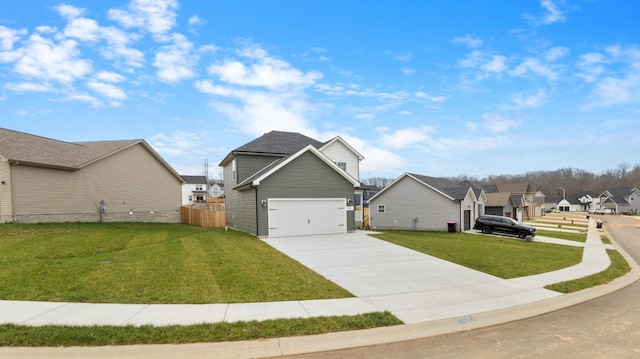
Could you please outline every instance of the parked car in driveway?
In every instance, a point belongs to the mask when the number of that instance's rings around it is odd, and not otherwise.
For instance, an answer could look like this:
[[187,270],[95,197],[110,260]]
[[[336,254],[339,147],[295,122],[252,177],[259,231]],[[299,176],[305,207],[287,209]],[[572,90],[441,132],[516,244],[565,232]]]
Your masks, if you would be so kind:
[[502,216],[490,215],[484,215],[477,218],[473,228],[481,231],[486,234],[497,233],[515,235],[523,239],[529,237],[532,239],[536,234],[536,229],[533,227],[524,225],[511,218]]

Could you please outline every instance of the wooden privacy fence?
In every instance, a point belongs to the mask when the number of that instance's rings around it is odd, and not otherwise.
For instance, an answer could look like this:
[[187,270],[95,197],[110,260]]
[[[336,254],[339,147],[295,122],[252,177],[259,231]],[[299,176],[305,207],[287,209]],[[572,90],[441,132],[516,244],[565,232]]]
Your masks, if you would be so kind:
[[217,205],[215,206],[211,206],[199,208],[188,206],[182,206],[180,209],[181,219],[181,223],[204,227],[224,227],[226,224],[226,219],[224,205]]

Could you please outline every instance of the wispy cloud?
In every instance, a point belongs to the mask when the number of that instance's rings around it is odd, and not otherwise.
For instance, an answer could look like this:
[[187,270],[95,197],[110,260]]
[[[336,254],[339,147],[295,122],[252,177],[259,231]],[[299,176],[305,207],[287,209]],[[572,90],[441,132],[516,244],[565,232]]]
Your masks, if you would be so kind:
[[553,0],[540,0],[540,6],[542,7],[543,11],[542,15],[536,16],[528,14],[524,14],[524,17],[529,20],[535,25],[548,25],[560,22],[566,21],[566,15],[558,6]]
[[460,44],[465,45],[471,48],[475,48],[480,47],[483,43],[483,41],[477,38],[470,35],[464,35],[466,36],[461,36],[453,38],[450,43],[456,44]]

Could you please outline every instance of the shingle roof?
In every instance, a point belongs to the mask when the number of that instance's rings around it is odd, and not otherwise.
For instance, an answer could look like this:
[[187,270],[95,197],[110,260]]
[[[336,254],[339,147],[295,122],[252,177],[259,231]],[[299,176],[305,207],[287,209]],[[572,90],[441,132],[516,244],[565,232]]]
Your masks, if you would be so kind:
[[223,159],[219,165],[223,166],[231,160],[235,154],[241,153],[262,154],[270,154],[278,156],[285,156],[293,154],[305,147],[309,145],[319,148],[325,144],[300,133],[280,131],[271,131],[233,150]]
[[464,199],[469,189],[469,186],[464,186],[460,184],[456,183],[444,178],[440,178],[421,175],[408,173],[412,176],[444,193],[452,198],[460,200]]
[[536,192],[536,188],[526,183],[506,183],[502,184],[498,184],[496,185],[498,192],[503,192],[520,193],[522,194],[527,193],[531,193]]
[[233,152],[241,152],[264,153],[287,155],[292,154],[309,145],[312,145],[317,148],[321,147],[323,143],[299,133],[279,131],[271,131],[258,138],[235,149]]
[[486,193],[487,199],[484,206],[491,207],[503,207],[510,203],[511,199],[512,201],[511,193],[507,192],[493,192],[491,193]]
[[187,175],[180,176],[184,179],[185,183],[190,184],[206,184],[207,180],[206,176],[200,175],[201,176]]
[[77,142],[73,143],[56,140],[6,129],[0,127],[0,155],[11,161],[34,165],[71,169],[77,169],[117,151],[144,141],[142,140],[121,140],[111,141]]

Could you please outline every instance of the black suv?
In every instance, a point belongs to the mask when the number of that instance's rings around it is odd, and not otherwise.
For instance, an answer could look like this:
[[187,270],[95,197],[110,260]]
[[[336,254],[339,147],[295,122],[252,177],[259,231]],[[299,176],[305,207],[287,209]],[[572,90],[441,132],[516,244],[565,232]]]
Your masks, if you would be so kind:
[[529,235],[532,239],[536,234],[536,229],[532,227],[524,225],[511,218],[494,215],[484,215],[477,218],[473,228],[481,231],[486,234],[490,234],[494,232],[516,235],[525,240]]

